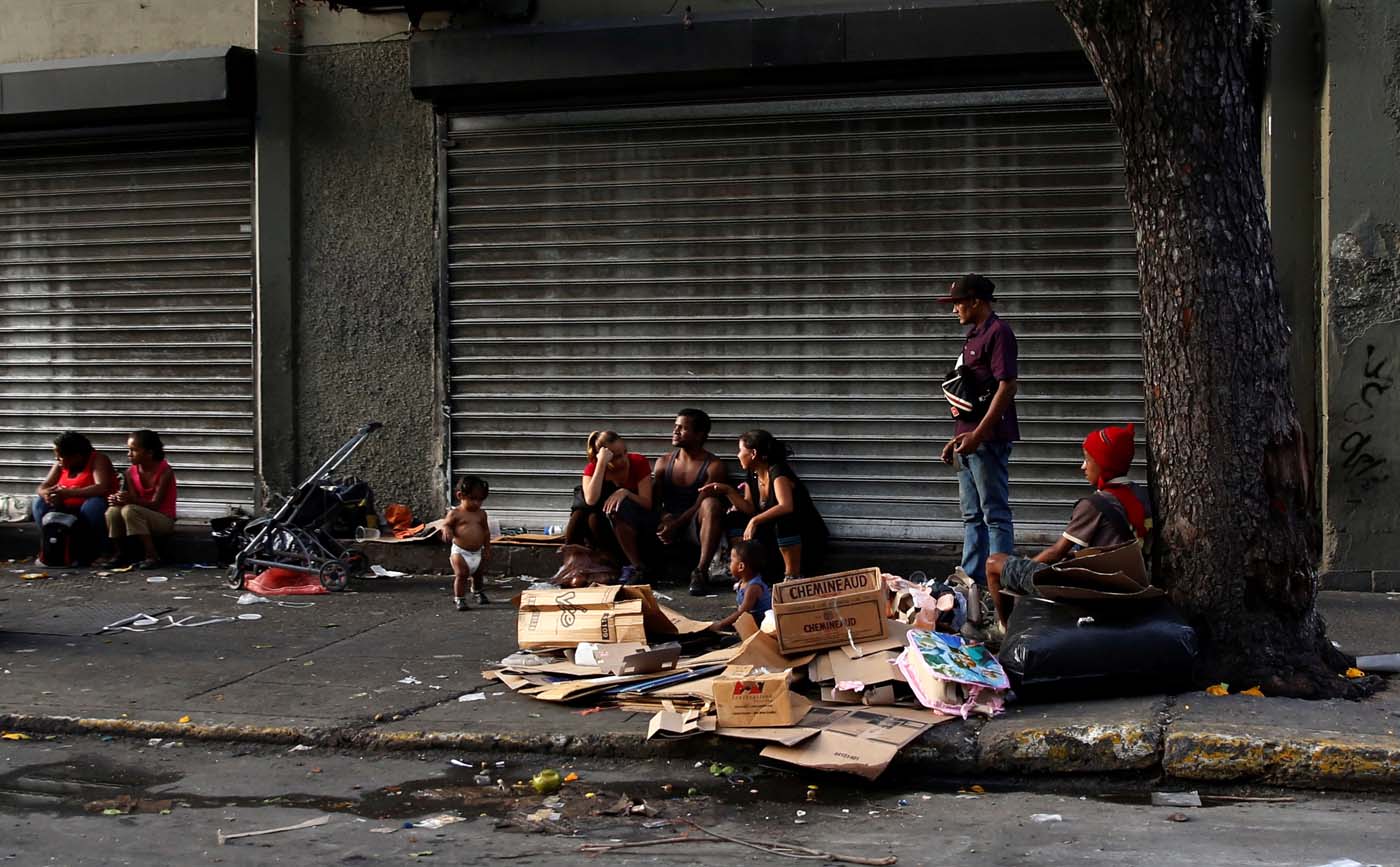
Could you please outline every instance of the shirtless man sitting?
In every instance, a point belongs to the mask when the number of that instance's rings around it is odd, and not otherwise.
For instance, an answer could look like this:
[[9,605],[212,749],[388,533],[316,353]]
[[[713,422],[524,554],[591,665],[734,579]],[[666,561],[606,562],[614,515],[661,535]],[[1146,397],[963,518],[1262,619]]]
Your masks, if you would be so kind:
[[724,462],[704,447],[712,427],[710,418],[703,410],[687,408],[677,413],[672,436],[673,451],[656,460],[653,472],[653,488],[660,505],[661,516],[657,532],[658,539],[667,546],[685,540],[699,547],[699,562],[690,575],[689,591],[692,596],[707,595],[710,564],[718,550],[723,531],[723,516],[728,503],[723,496],[700,496],[699,489],[707,483],[723,483],[728,480]]

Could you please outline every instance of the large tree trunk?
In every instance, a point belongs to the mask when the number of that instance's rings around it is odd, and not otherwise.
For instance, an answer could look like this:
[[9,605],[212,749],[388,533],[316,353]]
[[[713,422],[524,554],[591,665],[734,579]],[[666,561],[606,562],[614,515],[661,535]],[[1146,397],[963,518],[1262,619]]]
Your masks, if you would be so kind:
[[1159,579],[1201,632],[1205,674],[1240,689],[1260,685],[1267,694],[1319,697],[1360,694],[1374,685],[1340,676],[1349,661],[1330,644],[1317,609],[1316,540],[1309,456],[1297,419],[1287,366],[1288,329],[1276,283],[1249,72],[1254,40],[1263,38],[1252,0],[1057,0],[1104,85],[1123,144],[1128,198],[1138,237],[1148,432],[1161,522]]

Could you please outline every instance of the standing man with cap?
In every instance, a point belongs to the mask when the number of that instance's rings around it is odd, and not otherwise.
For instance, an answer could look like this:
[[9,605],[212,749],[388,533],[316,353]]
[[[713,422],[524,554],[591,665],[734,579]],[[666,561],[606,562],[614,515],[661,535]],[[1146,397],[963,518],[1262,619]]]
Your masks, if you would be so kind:
[[1011,328],[992,311],[995,283],[980,274],[970,273],[953,282],[947,295],[936,300],[952,305],[960,324],[967,327],[963,349],[956,371],[971,395],[991,398],[980,415],[949,397],[955,419],[955,435],[942,449],[942,461],[958,468],[960,502],[964,525],[962,569],[980,585],[986,587],[986,560],[991,553],[1011,554],[1014,549],[1014,530],[1009,498],[1009,456],[1020,435],[1014,403],[1017,388],[1017,340]]

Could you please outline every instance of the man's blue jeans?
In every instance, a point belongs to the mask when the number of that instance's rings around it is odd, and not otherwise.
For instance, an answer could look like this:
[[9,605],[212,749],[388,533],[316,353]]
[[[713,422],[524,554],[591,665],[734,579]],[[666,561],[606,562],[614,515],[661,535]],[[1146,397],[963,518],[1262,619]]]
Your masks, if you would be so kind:
[[960,502],[964,525],[962,569],[980,584],[985,585],[985,564],[990,553],[1014,553],[1014,532],[1012,514],[1009,504],[1009,459],[1013,444],[1006,442],[983,442],[972,455],[958,456]]

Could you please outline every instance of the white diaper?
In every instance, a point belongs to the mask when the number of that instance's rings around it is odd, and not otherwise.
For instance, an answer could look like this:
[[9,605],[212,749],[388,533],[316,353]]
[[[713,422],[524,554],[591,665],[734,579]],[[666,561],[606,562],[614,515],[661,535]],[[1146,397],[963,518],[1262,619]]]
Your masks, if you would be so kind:
[[451,553],[455,556],[460,556],[467,566],[470,573],[475,573],[482,562],[483,549],[478,549],[469,551],[453,543],[451,546]]

